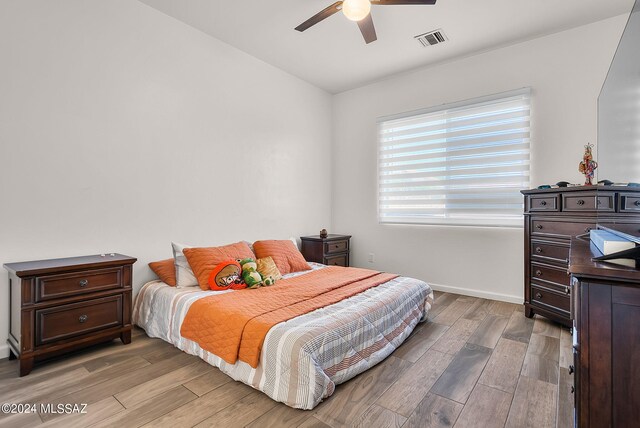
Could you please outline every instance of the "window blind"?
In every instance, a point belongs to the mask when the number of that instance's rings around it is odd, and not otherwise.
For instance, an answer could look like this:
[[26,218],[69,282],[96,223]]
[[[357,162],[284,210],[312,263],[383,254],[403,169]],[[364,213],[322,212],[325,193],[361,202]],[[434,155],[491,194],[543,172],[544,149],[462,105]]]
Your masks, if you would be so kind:
[[384,223],[409,223],[496,226],[522,226],[523,200],[520,190],[529,188],[530,176],[530,88],[510,92],[379,120],[379,222]]

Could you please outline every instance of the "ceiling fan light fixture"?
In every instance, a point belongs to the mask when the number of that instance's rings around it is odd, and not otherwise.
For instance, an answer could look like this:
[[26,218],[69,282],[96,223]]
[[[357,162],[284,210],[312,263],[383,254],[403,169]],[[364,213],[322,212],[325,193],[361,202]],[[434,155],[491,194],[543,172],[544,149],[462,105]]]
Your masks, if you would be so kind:
[[367,17],[371,10],[371,5],[370,0],[344,0],[342,7],[342,12],[349,20],[354,21],[360,21]]

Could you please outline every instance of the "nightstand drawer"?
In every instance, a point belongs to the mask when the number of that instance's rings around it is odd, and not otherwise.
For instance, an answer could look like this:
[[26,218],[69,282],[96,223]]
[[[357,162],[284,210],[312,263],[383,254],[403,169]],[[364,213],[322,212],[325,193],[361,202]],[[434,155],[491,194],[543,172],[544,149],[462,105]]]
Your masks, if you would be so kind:
[[348,256],[346,255],[338,255],[340,256],[326,257],[325,260],[325,264],[331,266],[338,266],[347,267],[348,265]]
[[123,271],[121,267],[113,268],[83,271],[65,274],[45,276],[36,278],[36,302],[44,301],[87,293],[123,287]]
[[122,325],[123,315],[123,295],[118,295],[98,299],[88,300],[84,302],[59,306],[35,311],[36,322],[36,346],[38,346],[63,339],[88,333],[99,330]]
[[328,254],[344,252],[348,251],[349,246],[348,245],[348,241],[346,240],[342,240],[340,241],[333,241],[327,242],[323,245],[325,245],[325,254]]

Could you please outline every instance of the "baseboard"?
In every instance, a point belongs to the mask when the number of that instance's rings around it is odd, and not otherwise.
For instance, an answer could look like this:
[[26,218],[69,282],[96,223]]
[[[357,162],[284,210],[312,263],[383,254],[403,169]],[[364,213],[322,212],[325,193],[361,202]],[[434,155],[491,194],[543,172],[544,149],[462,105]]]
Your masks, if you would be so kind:
[[6,344],[2,344],[4,345],[0,345],[0,359],[8,358],[9,356],[9,346]]
[[439,284],[429,283],[429,284],[433,290],[446,292],[482,298],[507,302],[511,303],[522,304],[524,300],[522,296],[516,296],[499,293],[478,290],[444,285]]

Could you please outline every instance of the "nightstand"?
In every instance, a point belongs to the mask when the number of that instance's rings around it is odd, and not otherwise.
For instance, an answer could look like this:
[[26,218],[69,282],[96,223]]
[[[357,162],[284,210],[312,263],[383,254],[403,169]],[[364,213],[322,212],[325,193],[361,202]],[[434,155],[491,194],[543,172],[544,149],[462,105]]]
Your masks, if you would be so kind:
[[135,258],[119,254],[100,255],[4,264],[9,273],[9,297],[10,307],[8,344],[10,349],[10,359],[20,359],[20,377],[29,374],[35,361],[44,359],[119,337],[125,345],[131,342],[132,265],[136,262]]
[[345,235],[329,234],[326,238],[322,238],[318,235],[301,237],[302,245],[302,253],[306,260],[312,262],[320,263],[328,265],[349,267],[350,240],[351,236]]

